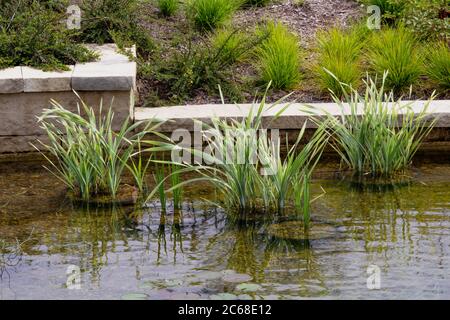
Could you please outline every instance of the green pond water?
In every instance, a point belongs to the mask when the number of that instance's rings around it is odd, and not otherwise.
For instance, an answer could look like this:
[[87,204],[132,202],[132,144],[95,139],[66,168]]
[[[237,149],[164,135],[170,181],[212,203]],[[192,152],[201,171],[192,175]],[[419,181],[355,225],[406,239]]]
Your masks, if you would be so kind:
[[[0,299],[278,299],[301,299],[306,298],[339,299],[417,298],[450,299],[450,165],[421,163],[412,169],[412,184],[382,192],[360,191],[335,177],[335,168],[321,167],[315,177],[312,190],[314,195],[326,193],[312,205],[312,230],[307,240],[294,217],[269,217],[239,221],[230,218],[223,210],[210,207],[200,199],[212,195],[212,190],[202,185],[187,188],[183,210],[175,214],[172,209],[162,216],[157,203],[150,203],[144,208],[79,209],[65,199],[65,187],[42,168],[42,163],[25,163],[0,163]],[[368,268],[372,264],[380,269],[380,290],[368,290]],[[80,269],[78,289],[67,284],[68,274],[75,267]],[[21,250],[17,250],[16,241],[21,243]]]

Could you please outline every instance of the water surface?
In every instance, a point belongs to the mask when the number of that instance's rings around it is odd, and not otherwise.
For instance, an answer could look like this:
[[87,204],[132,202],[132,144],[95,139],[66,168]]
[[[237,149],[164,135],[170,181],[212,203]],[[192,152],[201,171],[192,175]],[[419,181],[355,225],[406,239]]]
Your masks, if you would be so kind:
[[[412,170],[413,182],[409,185],[383,192],[371,192],[358,190],[335,178],[334,169],[325,167],[318,173],[313,185],[314,194],[326,193],[312,205],[313,228],[327,227],[324,235],[308,240],[283,238],[276,233],[273,225],[294,223],[281,218],[270,218],[235,222],[222,210],[207,205],[200,199],[211,194],[211,190],[201,185],[188,189],[182,212],[174,213],[172,209],[162,216],[157,203],[150,203],[144,208],[76,208],[65,199],[65,187],[36,162],[19,166],[0,162],[0,234],[3,266],[0,284],[0,299],[211,299],[226,298],[249,299],[302,299],[307,298],[340,299],[417,298],[450,299],[450,164],[420,164]],[[381,287],[378,291],[367,288],[367,267],[374,264],[380,269]],[[67,270],[79,266],[81,273],[81,289],[68,289],[67,284]],[[24,253],[14,261],[6,260],[17,239]]]

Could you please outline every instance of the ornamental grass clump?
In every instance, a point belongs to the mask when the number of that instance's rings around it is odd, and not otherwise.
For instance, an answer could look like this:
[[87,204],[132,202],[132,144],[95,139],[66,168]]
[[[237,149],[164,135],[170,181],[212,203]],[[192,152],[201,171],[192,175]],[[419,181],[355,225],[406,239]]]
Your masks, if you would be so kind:
[[[51,101],[52,108],[44,110],[38,121],[48,137],[49,143],[41,143],[45,150],[54,157],[49,157],[43,153],[51,166],[48,170],[66,185],[76,198],[88,201],[95,195],[109,195],[112,200],[116,200],[122,180],[124,169],[134,167],[133,177],[143,177],[143,173],[135,170],[146,170],[147,166],[137,165],[129,166],[128,161],[135,155],[135,151],[145,135],[149,133],[160,134],[156,131],[160,123],[153,124],[150,122],[146,125],[140,121],[130,125],[127,119],[116,133],[113,127],[114,114],[110,108],[106,114],[102,114],[102,104],[100,104],[98,117],[93,109],[80,100],[77,112],[71,112],[55,101]],[[138,187],[143,189],[142,183],[137,183]],[[164,143],[155,142],[155,144],[160,146]],[[154,142],[146,140],[147,145]],[[136,133],[136,128],[141,128]],[[150,147],[146,151],[152,151]]]
[[447,43],[441,42],[437,44],[430,47],[427,53],[425,63],[425,67],[426,73],[431,80],[439,87],[446,91],[450,90],[450,50]]
[[385,93],[384,86],[387,76],[385,73],[381,86],[378,90],[376,80],[369,79],[365,82],[366,88],[364,95],[360,95],[354,88],[344,101],[335,96],[333,98],[340,108],[342,115],[337,118],[328,113],[328,119],[327,124],[333,147],[341,157],[343,165],[353,172],[354,176],[361,178],[365,177],[391,179],[403,174],[406,169],[411,165],[413,157],[423,141],[434,127],[436,120],[428,120],[428,109],[433,97],[419,110],[413,108],[414,102],[404,102],[395,99],[392,92]]
[[188,0],[187,5],[187,12],[188,16],[199,30],[204,31],[209,31],[221,26],[227,21],[242,4],[242,0]]
[[382,30],[373,34],[369,41],[368,56],[368,61],[373,72],[381,79],[386,70],[388,73],[384,85],[387,90],[393,90],[396,94],[401,93],[408,89],[417,82],[422,73],[423,57],[419,50],[417,40],[412,32],[402,26],[395,28],[390,28]]
[[180,4],[180,1],[178,0],[158,0],[157,3],[159,9],[161,14],[166,17],[168,17],[174,15],[176,11],[177,11]]
[[287,90],[295,88],[298,84],[300,80],[300,51],[299,42],[296,36],[288,31],[288,29],[280,23],[275,23],[271,22],[265,27],[260,30],[261,33],[268,33],[269,35],[256,50],[257,60],[257,64],[259,71],[261,80],[266,84],[272,83],[273,88]]
[[362,69],[362,55],[365,44],[366,33],[364,28],[358,27],[354,27],[349,30],[344,30],[337,27],[318,33],[318,56],[317,61],[313,68],[316,74],[320,88],[324,91],[329,92],[330,90],[340,97],[343,93],[341,83],[344,83],[356,89],[358,88],[361,82],[363,72]]

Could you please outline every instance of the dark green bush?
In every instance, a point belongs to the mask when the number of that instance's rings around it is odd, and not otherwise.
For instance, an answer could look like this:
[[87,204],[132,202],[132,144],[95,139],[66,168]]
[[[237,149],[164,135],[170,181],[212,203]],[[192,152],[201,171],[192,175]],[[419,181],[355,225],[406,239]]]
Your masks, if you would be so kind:
[[448,12],[450,12],[450,2],[447,0],[362,0],[362,2],[368,5],[375,5],[379,6],[382,14],[382,21],[387,24],[391,25],[395,25],[400,22],[413,30],[413,31],[418,38],[424,40],[431,39],[449,39],[450,31],[450,25],[448,17]]
[[450,40],[450,19],[448,15],[450,11],[450,2],[447,0],[405,0],[407,4],[404,11],[403,20],[404,24],[412,30],[418,38],[424,40],[435,39]]
[[390,24],[394,24],[402,15],[406,5],[406,0],[364,0],[364,3],[368,5],[375,5],[379,7],[382,15],[382,20],[386,23]]
[[47,70],[55,70],[57,69],[66,70],[68,65],[78,62],[85,62],[95,59],[95,55],[90,51],[75,41],[75,33],[66,29],[64,24],[65,14],[63,11],[64,5],[63,1],[10,0],[9,0],[0,7],[0,68],[22,65],[35,67]]
[[89,1],[84,1],[81,7],[83,13],[82,18],[80,40],[84,42],[101,44],[114,42],[114,40],[123,43],[136,43],[140,53],[148,53],[154,49],[154,44],[147,31],[142,28],[139,24],[139,1],[135,0],[91,0]]
[[226,95],[232,98],[237,98],[240,94],[233,80],[232,68],[236,62],[247,55],[263,41],[263,35],[258,35],[252,34],[246,35],[238,31],[231,31],[225,32],[223,31],[215,35],[206,38],[202,41],[194,44],[190,42],[185,50],[176,51],[173,57],[169,62],[162,65],[156,73],[159,75],[160,80],[167,84],[169,88],[170,99],[175,100],[181,100],[192,95],[195,90],[200,89],[206,90],[210,93],[217,92],[217,86],[220,85]]

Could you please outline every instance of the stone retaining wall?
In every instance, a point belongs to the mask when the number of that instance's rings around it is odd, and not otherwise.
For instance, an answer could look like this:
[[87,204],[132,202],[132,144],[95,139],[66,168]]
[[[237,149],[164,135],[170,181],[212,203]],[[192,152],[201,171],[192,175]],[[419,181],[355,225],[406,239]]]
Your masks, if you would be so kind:
[[0,70],[0,153],[9,153],[35,151],[31,143],[36,145],[37,139],[45,139],[42,131],[36,121],[43,109],[50,107],[50,98],[55,100],[69,110],[76,111],[79,100],[74,92],[75,90],[87,104],[98,109],[102,100],[105,111],[111,104],[115,115],[114,127],[118,129],[126,118],[133,118],[134,106],[134,97],[136,82],[136,63],[129,61],[129,58],[117,52],[117,47],[112,44],[100,46],[89,46],[100,53],[99,61],[70,66],[70,71],[60,72],[47,72],[27,67],[18,67]]

